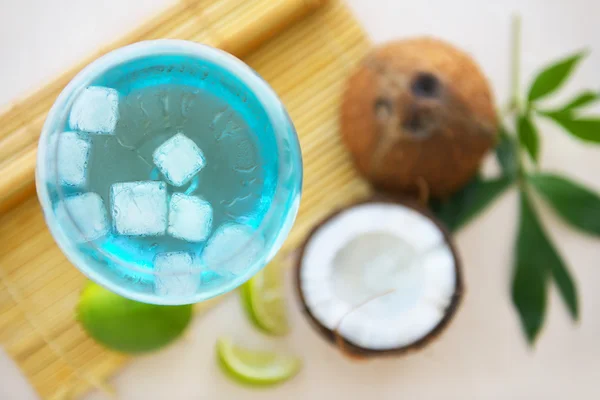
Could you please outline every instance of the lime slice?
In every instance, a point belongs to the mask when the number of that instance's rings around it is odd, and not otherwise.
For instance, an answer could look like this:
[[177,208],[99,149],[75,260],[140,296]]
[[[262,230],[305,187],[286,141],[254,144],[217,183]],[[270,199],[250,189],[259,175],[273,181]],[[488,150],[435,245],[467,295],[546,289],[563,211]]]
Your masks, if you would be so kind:
[[77,318],[84,330],[95,340],[106,347],[120,352],[131,353],[139,353],[152,351],[163,347],[171,342],[181,335],[191,320],[192,314],[192,305],[176,306],[161,306],[142,303],[127,299],[113,293],[94,283],[89,283],[82,292],[77,309]]
[[228,339],[218,339],[216,347],[218,359],[221,366],[229,375],[239,382],[257,385],[267,385],[279,383],[288,380],[298,373],[301,367],[301,362],[299,358],[292,356],[279,354],[274,352],[249,350],[235,345]]
[[274,335],[285,335],[289,330],[289,326],[288,322],[284,295],[281,263],[277,261],[273,261],[242,286],[240,290],[240,294],[243,306],[251,321],[258,327],[265,332]]
[[251,306],[251,302],[250,300],[248,286],[249,288],[249,282],[244,283],[239,289],[241,302],[244,310],[251,322],[254,326],[258,327],[262,330],[259,323],[256,318],[253,310]]

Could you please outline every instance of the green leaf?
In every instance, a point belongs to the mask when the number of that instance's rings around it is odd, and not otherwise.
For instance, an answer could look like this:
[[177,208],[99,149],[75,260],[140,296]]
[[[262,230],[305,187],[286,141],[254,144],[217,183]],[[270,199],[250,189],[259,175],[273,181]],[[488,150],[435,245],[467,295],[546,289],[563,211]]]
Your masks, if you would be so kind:
[[520,223],[515,252],[514,268],[512,286],[512,301],[519,314],[522,326],[530,343],[534,342],[543,324],[545,318],[548,275],[546,260],[549,256],[543,252],[552,247],[547,240],[532,208],[526,193],[521,192],[521,202]]
[[530,118],[531,117],[527,115],[523,115],[519,117],[518,126],[518,136],[521,144],[527,151],[535,163],[539,162],[538,161],[539,149],[539,136],[537,131]]
[[600,99],[600,93],[593,91],[585,91],[580,94],[574,98],[561,109],[560,112],[567,113],[571,112],[577,109],[588,105]]
[[528,177],[529,181],[533,186],[565,221],[576,228],[596,236],[600,236],[600,196],[583,186],[558,175],[543,173],[539,173]]
[[558,261],[549,264],[551,274],[554,281],[557,286],[562,299],[565,303],[572,318],[576,322],[579,318],[579,305],[577,289],[575,284],[559,254],[555,250],[556,261]]
[[544,115],[552,119],[570,134],[582,140],[595,143],[600,143],[600,118],[578,118],[569,113],[559,112],[553,112],[549,113],[544,113]]
[[545,233],[526,193],[521,191],[521,217],[516,249],[515,270],[513,279],[512,296],[513,302],[519,312],[521,322],[530,342],[534,341],[543,324],[546,306],[547,280],[550,276],[557,285],[560,294],[574,320],[579,318],[579,307],[577,289],[560,255]]
[[559,89],[566,81],[574,70],[577,65],[586,54],[587,52],[583,51],[555,63],[544,69],[535,79],[529,91],[528,98],[529,103],[536,101]]
[[438,219],[446,225],[450,231],[455,232],[457,231],[480,213],[487,207],[509,187],[514,180],[507,177],[503,177],[485,181],[476,176],[467,186],[447,200],[443,201],[434,201],[430,204],[431,208]]
[[574,114],[577,110],[590,104],[600,99],[600,93],[592,91],[585,91],[575,97],[562,107],[554,110],[535,110],[539,114],[551,118],[560,123],[563,123],[563,121],[576,120],[577,118]]
[[495,150],[496,157],[501,168],[503,176],[511,178],[516,177],[518,169],[518,159],[517,148],[514,140],[508,133],[505,127],[501,126],[499,134],[499,140]]
[[[566,219],[573,218],[573,223],[582,222],[585,217],[572,208],[591,206],[595,209],[596,215],[600,215],[600,198],[583,187],[575,184],[561,177],[555,175],[539,173],[531,176],[528,178],[533,187],[551,204],[558,213]],[[548,251],[549,260],[548,265],[553,278],[558,287],[559,291],[569,310],[573,319],[577,321],[579,314],[577,294],[575,285],[560,256],[549,241],[548,242],[551,247]],[[596,227],[600,227],[600,224],[596,223]]]

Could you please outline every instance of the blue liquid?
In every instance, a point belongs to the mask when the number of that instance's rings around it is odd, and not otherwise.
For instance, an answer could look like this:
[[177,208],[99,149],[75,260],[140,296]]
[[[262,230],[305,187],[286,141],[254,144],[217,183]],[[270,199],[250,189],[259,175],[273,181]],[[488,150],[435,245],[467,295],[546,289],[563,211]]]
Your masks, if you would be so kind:
[[[297,211],[301,171],[294,157],[299,157],[294,136],[278,144],[276,129],[264,104],[242,80],[220,64],[186,55],[156,54],[136,58],[107,70],[88,83],[87,87],[111,88],[118,92],[118,118],[114,131],[109,134],[78,132],[89,144],[85,184],[76,186],[60,184],[60,177],[47,187],[55,212],[63,199],[89,192],[97,193],[104,204],[110,228],[107,233],[84,243],[75,240],[73,231],[65,230],[75,244],[75,249],[86,265],[76,265],[86,272],[86,268],[93,268],[92,278],[103,275],[104,284],[129,297],[157,303],[174,304],[202,300],[232,289],[256,272],[274,253],[283,240]],[[188,241],[167,233],[156,235],[123,235],[116,231],[111,188],[116,182],[165,181],[168,202],[175,192],[197,197],[211,204],[213,214],[209,237],[204,240]],[[182,186],[174,186],[157,166],[153,156],[159,147],[176,134],[182,134],[194,142],[204,155],[205,166]],[[243,241],[221,242],[223,256],[209,262],[204,259],[205,248],[219,229],[233,224],[248,233]],[[157,256],[166,253],[188,254],[193,261],[191,266],[176,266],[171,272],[177,277],[164,278],[165,270],[157,274],[155,262]],[[55,129],[59,132],[74,130],[67,115]],[[85,222],[74,220],[78,232]],[[179,290],[177,279],[181,279],[184,290]],[[282,170],[282,164],[287,166],[290,170]],[[57,163],[62,162],[58,152]]]

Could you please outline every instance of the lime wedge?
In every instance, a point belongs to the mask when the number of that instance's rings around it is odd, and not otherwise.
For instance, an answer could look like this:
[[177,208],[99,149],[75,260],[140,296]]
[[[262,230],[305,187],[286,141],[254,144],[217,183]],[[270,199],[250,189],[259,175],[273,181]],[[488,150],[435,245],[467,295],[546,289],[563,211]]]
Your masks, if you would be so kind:
[[77,319],[89,336],[99,343],[110,349],[126,353],[141,353],[157,350],[170,343],[180,336],[188,325],[192,317],[192,306],[188,305],[180,306],[161,306],[142,303],[124,298],[107,290],[100,286],[90,282],[82,292],[76,311]]
[[292,356],[279,354],[274,352],[249,350],[235,345],[228,339],[218,339],[216,347],[218,359],[221,366],[232,378],[239,382],[257,385],[269,385],[283,382],[291,378],[299,372],[301,366],[301,362],[299,358]]
[[241,286],[240,285],[239,291],[241,302],[244,310],[251,322],[254,326],[258,327],[262,330],[256,318],[253,310],[251,304],[248,287],[249,287],[249,282],[247,282]]
[[283,286],[282,267],[281,262],[277,261],[273,261],[241,287],[240,292],[242,304],[252,323],[265,332],[274,335],[285,335],[289,330],[289,326],[287,317]]

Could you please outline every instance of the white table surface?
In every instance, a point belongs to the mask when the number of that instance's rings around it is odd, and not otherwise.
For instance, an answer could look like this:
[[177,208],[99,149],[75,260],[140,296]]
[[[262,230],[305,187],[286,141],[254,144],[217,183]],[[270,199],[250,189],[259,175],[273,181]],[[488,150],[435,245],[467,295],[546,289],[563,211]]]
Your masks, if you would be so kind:
[[[492,210],[457,236],[458,248],[465,264],[466,299],[450,328],[435,344],[420,352],[401,358],[358,363],[348,361],[320,338],[300,314],[294,297],[290,304],[293,333],[283,341],[270,341],[254,332],[243,317],[235,296],[193,324],[187,339],[157,354],[137,359],[113,380],[121,399],[132,400],[172,399],[177,400],[216,399],[355,399],[372,397],[379,399],[600,399],[600,241],[573,232],[546,211],[543,216],[551,235],[568,262],[579,287],[581,299],[581,323],[573,325],[554,288],[551,293],[550,308],[543,333],[534,350],[526,346],[509,299],[510,268],[517,213],[516,193],[512,192],[496,203]],[[600,88],[600,2],[593,0],[417,0],[348,0],[375,42],[421,34],[435,35],[454,42],[475,55],[492,82],[499,101],[507,100],[509,85],[509,30],[511,13],[518,11],[524,18],[523,74],[528,80],[540,64],[585,46],[595,50],[565,91],[565,97],[584,86]],[[170,0],[0,0],[0,105],[34,89],[105,42],[119,36],[168,4]],[[217,337],[226,334],[250,344],[288,348],[303,356],[306,366],[296,379],[276,388],[259,390],[240,387],[224,378],[214,363],[213,346]],[[543,124],[542,167],[560,170],[600,190],[600,148],[584,147],[549,124]],[[26,400],[36,398],[9,359],[0,353],[0,400]],[[105,399],[105,395],[93,393],[86,400]]]

